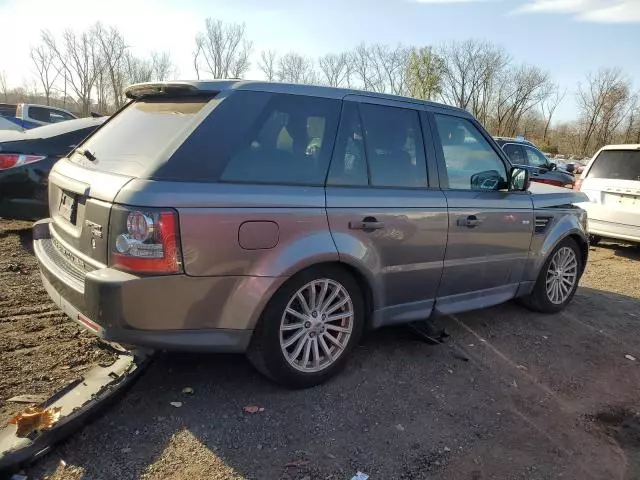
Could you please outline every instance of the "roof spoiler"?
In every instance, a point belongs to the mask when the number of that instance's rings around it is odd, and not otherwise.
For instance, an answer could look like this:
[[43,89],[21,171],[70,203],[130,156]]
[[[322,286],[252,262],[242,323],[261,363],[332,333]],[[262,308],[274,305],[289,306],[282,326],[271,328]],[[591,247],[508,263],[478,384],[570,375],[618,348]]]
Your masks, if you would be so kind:
[[156,83],[142,83],[129,86],[125,91],[126,97],[130,99],[140,99],[144,97],[150,97],[170,95],[187,96],[217,93],[215,92],[204,91],[189,83],[163,82]]

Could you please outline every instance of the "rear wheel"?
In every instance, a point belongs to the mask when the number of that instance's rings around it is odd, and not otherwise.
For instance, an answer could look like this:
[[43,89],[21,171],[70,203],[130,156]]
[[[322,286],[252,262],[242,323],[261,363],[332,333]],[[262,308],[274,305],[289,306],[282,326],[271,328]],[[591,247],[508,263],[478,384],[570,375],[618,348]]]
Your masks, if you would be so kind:
[[570,238],[566,238],[557,245],[549,256],[540,272],[532,293],[523,299],[523,303],[530,309],[545,313],[554,313],[564,309],[574,296],[583,270],[581,252],[576,242]]
[[295,276],[278,291],[265,310],[249,346],[248,356],[257,369],[282,385],[295,388],[306,388],[322,383],[338,373],[344,366],[347,358],[361,337],[364,321],[364,305],[361,292],[356,281],[342,269],[331,266],[319,266],[307,270]]

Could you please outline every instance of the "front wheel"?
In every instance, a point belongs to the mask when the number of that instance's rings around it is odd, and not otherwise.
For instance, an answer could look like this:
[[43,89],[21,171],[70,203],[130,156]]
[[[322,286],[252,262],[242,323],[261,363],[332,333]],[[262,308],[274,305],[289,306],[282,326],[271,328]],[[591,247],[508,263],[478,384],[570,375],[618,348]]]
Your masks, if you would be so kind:
[[563,309],[572,299],[576,292],[583,269],[581,252],[576,242],[570,238],[566,238],[557,245],[549,256],[540,272],[532,293],[523,299],[523,303],[530,309],[545,313],[554,313]]
[[264,312],[249,346],[248,357],[258,370],[282,385],[295,388],[307,388],[324,382],[340,371],[352,350],[361,338],[364,322],[364,304],[360,288],[352,276],[343,270],[332,266],[318,266],[300,273],[287,282],[275,295]]

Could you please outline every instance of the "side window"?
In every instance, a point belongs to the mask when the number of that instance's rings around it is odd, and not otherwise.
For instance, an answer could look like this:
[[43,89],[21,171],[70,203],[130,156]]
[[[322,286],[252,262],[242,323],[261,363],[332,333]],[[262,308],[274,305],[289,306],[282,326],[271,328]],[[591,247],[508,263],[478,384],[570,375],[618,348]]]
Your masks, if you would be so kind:
[[435,119],[442,146],[449,182],[449,188],[469,190],[497,190],[503,188],[507,181],[507,172],[503,162],[475,125],[467,119],[452,116],[436,114]]
[[510,143],[512,144],[506,144],[503,149],[509,158],[511,162],[515,165],[527,165],[527,161],[522,146],[516,144]]
[[357,104],[350,102],[345,102],[335,147],[327,184],[337,186],[368,186],[368,176],[361,122]]
[[426,163],[419,117],[419,113],[415,110],[369,104],[360,104],[364,135],[365,147],[370,173],[370,182],[371,186],[390,187],[427,187]]
[[50,119],[51,123],[56,123],[68,120],[74,119],[74,117],[64,112],[52,110],[51,112],[50,110]]
[[261,183],[303,184],[321,185],[324,183],[336,129],[340,103],[334,100],[303,96],[275,94],[256,119],[249,131],[229,161],[221,177],[222,181]]
[[50,115],[51,111],[50,109],[40,107],[30,106],[28,110],[28,115],[31,119],[42,122],[51,123],[51,119]]
[[527,155],[529,164],[536,167],[540,167],[548,165],[549,161],[542,153],[535,149],[530,147],[524,147]]

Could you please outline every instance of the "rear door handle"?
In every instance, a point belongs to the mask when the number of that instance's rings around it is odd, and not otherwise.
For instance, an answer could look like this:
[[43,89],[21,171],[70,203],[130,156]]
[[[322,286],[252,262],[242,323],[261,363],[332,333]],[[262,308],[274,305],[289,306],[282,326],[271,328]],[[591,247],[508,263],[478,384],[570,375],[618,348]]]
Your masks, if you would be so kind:
[[384,229],[385,227],[384,223],[378,221],[373,217],[367,217],[361,221],[355,221],[349,222],[349,228],[353,230],[358,230],[371,231],[375,230]]
[[478,226],[482,224],[482,220],[477,218],[475,215],[468,215],[470,216],[466,217],[459,218],[457,222],[458,226],[461,226],[469,228],[473,228]]

